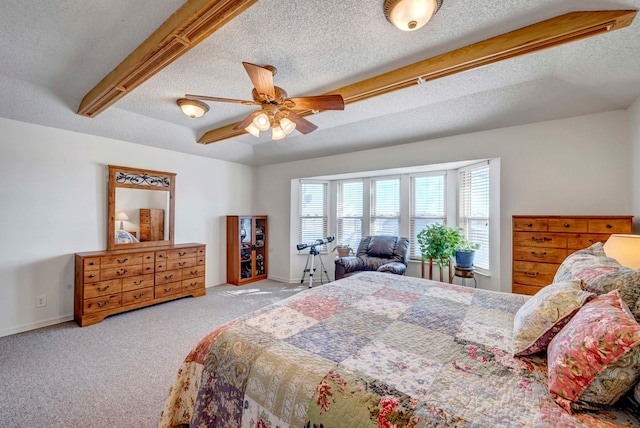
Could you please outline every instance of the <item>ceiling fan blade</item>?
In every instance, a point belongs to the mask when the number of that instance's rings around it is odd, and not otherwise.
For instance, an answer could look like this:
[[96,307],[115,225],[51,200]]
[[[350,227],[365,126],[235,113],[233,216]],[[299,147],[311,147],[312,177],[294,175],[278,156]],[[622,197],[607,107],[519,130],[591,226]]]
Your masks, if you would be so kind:
[[273,99],[275,98],[275,90],[273,82],[273,72],[266,68],[251,63],[243,62],[243,65],[251,80],[257,92],[268,95]]
[[215,97],[199,95],[189,94],[185,94],[185,98],[193,100],[197,100],[214,101],[219,102],[238,103],[246,105],[255,105],[257,104],[253,101],[234,99]]
[[284,101],[290,101],[294,103],[294,107],[288,107],[297,110],[339,110],[344,110],[345,104],[343,98],[339,93],[334,95],[325,95],[294,98],[290,98]]
[[317,126],[299,115],[289,110],[287,118],[296,124],[296,129],[303,134],[307,134],[317,129]]
[[248,127],[255,117],[256,116],[262,112],[262,110],[258,110],[250,114],[244,119],[236,125],[233,129],[238,130],[243,130],[247,127]]

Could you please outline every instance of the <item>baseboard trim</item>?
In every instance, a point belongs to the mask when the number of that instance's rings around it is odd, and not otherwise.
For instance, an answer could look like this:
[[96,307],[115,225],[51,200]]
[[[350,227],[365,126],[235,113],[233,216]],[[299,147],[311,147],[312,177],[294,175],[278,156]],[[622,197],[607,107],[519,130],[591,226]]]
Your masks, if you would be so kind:
[[69,315],[67,316],[51,318],[33,323],[26,324],[19,326],[14,327],[0,331],[0,337],[3,337],[37,329],[73,320],[73,315]]
[[[273,276],[269,275],[268,278],[270,280],[286,283],[292,284],[296,283],[301,284],[300,279],[284,278],[276,276]],[[320,282],[319,278],[318,278],[314,276],[314,285],[319,284]],[[329,282],[332,282],[336,279],[334,278],[329,277]],[[308,283],[308,275],[305,279],[304,283]],[[323,274],[323,282],[326,283],[326,276],[325,278]]]

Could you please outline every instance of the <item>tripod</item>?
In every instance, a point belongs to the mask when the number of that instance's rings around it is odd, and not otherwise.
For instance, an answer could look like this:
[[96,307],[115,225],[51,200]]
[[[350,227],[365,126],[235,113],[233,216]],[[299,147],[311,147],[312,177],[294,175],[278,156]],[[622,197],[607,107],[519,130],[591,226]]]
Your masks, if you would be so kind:
[[306,262],[302,278],[300,282],[301,284],[304,283],[306,273],[309,273],[309,288],[312,288],[313,284],[313,276],[316,269],[314,266],[314,262],[315,256],[319,256],[318,257],[320,261],[320,265],[322,269],[320,273],[320,280],[323,285],[322,272],[324,272],[328,283],[330,282],[329,277],[322,259],[316,246],[311,246]]

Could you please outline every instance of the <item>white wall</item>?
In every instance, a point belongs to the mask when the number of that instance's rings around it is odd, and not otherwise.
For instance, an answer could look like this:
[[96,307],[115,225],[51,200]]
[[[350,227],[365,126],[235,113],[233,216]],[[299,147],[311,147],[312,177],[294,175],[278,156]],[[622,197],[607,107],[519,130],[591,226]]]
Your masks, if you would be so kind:
[[[629,120],[629,136],[631,147],[632,176],[631,181],[631,191],[632,209],[634,213],[640,213],[640,99],[639,97],[631,106],[628,110]],[[634,218],[634,233],[640,233],[640,214],[638,214],[638,217]]]
[[[306,258],[298,255],[291,245],[290,226],[290,188],[292,179],[314,176],[485,158],[500,158],[500,216],[499,269],[489,278],[481,278],[480,287],[504,291],[511,291],[511,216],[518,214],[563,215],[633,215],[631,203],[631,152],[627,111],[614,111],[605,113],[494,130],[310,160],[259,167],[257,171],[257,185],[258,211],[269,215],[269,274],[271,278],[295,282],[301,277]],[[418,274],[416,268],[412,267],[411,273]],[[332,273],[334,266],[326,266]]]
[[[207,286],[226,282],[226,215],[253,212],[255,168],[251,167],[124,142],[4,119],[0,119],[0,230],[0,337],[73,318],[74,252],[106,250],[107,204],[107,164],[176,172],[175,243],[199,242],[207,244]],[[47,307],[34,308],[35,295],[47,294]]]

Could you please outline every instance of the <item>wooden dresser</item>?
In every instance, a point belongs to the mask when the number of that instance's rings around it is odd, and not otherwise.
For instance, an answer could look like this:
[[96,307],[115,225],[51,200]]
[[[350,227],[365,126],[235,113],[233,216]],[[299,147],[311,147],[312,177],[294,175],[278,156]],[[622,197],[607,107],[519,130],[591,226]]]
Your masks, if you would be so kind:
[[81,327],[100,322],[107,316],[187,296],[205,296],[205,268],[206,256],[204,244],[191,243],[170,246],[122,250],[113,250],[79,253],[75,254],[75,273],[74,318]]
[[533,295],[543,287],[552,283],[558,267],[569,254],[598,242],[605,242],[611,234],[632,234],[632,216],[518,216],[512,218],[513,239],[512,244],[513,251],[512,280],[512,293]]
[[164,226],[165,222],[164,217],[164,210],[160,209],[141,209],[139,210],[140,228],[140,241],[144,242],[147,241],[157,241],[165,239],[165,235]]

